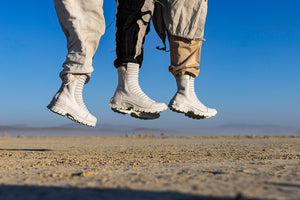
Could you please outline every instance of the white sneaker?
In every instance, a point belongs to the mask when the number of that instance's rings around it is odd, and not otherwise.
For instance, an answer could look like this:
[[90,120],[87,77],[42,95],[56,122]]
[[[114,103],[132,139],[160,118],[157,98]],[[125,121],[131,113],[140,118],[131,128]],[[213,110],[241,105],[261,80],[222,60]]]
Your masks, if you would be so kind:
[[189,75],[183,75],[181,76],[176,77],[177,87],[178,88],[177,92],[170,102],[169,104],[169,108],[173,111],[181,113],[183,113],[188,117],[195,119],[200,119],[209,118],[214,116],[218,113],[216,109],[209,108],[202,104],[197,97],[194,88],[194,77],[193,77]]
[[117,88],[114,95],[111,99],[109,104],[113,111],[124,114],[129,114],[134,117],[141,119],[155,119],[159,117],[161,112],[165,111],[167,108],[166,104],[162,103],[158,103],[148,97],[141,89],[139,85],[138,75],[139,71],[139,65],[134,63],[128,63],[126,68],[125,66],[118,67],[118,75],[119,79]]
[[86,75],[77,75],[67,74],[59,90],[53,98],[51,102],[47,107],[49,109],[53,112],[63,116],[67,116],[70,119],[78,123],[85,125],[94,127],[96,126],[97,118],[90,114],[84,103],[82,95],[83,87],[86,81],[87,77]]

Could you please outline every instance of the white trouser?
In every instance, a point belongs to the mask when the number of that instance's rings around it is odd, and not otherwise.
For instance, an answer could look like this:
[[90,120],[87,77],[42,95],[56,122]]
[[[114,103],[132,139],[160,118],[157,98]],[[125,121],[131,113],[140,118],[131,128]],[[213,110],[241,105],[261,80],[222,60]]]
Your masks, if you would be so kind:
[[[77,74],[85,74],[89,76],[93,70],[92,63],[93,57],[98,47],[99,42],[101,37],[105,31],[105,21],[103,13],[103,0],[54,0],[55,4],[55,7],[60,24],[65,35],[67,39],[67,43],[68,53],[65,61],[63,64],[63,70],[60,75],[62,78],[66,73]],[[87,81],[88,83],[89,77]]]

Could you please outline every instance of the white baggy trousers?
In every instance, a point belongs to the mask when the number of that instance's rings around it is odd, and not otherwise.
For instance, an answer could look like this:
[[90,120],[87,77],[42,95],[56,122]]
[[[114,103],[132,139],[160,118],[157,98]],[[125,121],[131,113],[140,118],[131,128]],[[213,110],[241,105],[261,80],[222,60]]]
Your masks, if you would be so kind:
[[99,42],[101,37],[105,31],[105,21],[103,13],[103,0],[54,0],[56,12],[62,29],[66,37],[67,41],[67,45],[68,53],[65,61],[63,64],[63,69],[59,76],[63,79],[64,75],[69,73],[74,74],[85,74],[88,76],[87,83],[93,70],[92,63],[94,55],[98,47]]

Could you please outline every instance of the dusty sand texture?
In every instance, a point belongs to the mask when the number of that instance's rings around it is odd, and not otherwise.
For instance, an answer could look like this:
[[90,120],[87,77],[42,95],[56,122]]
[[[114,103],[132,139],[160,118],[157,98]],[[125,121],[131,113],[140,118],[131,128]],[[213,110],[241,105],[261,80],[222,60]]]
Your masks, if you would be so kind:
[[71,199],[160,199],[172,200],[176,199],[185,200],[208,199],[300,199],[300,137],[164,137],[141,138],[111,137],[70,137],[68,138],[0,138],[0,199],[10,200],[15,199],[58,199],[64,196],[64,200]]

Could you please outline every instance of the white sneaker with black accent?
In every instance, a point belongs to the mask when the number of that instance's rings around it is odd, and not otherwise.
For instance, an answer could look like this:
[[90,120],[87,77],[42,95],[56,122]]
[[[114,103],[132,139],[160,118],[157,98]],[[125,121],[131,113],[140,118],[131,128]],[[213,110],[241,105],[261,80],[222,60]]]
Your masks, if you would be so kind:
[[84,103],[82,95],[83,87],[86,81],[87,77],[86,75],[82,75],[66,74],[62,84],[59,90],[53,98],[51,102],[47,107],[49,109],[53,112],[63,116],[67,116],[70,119],[78,123],[85,125],[94,127],[96,126],[97,118],[90,114]]
[[113,111],[123,114],[129,114],[134,117],[141,119],[155,119],[159,117],[161,112],[165,111],[167,108],[166,104],[156,102],[148,97],[141,89],[139,85],[139,81],[138,77],[139,71],[139,65],[134,63],[128,63],[127,66],[122,66],[118,67],[118,85],[114,95],[110,101],[110,105]]
[[196,95],[194,88],[194,77],[193,77],[189,75],[182,75],[176,77],[177,87],[177,92],[168,105],[171,110],[175,112],[183,113],[188,117],[195,119],[200,119],[209,118],[214,116],[217,114],[217,110],[212,108],[207,107],[201,103]]

